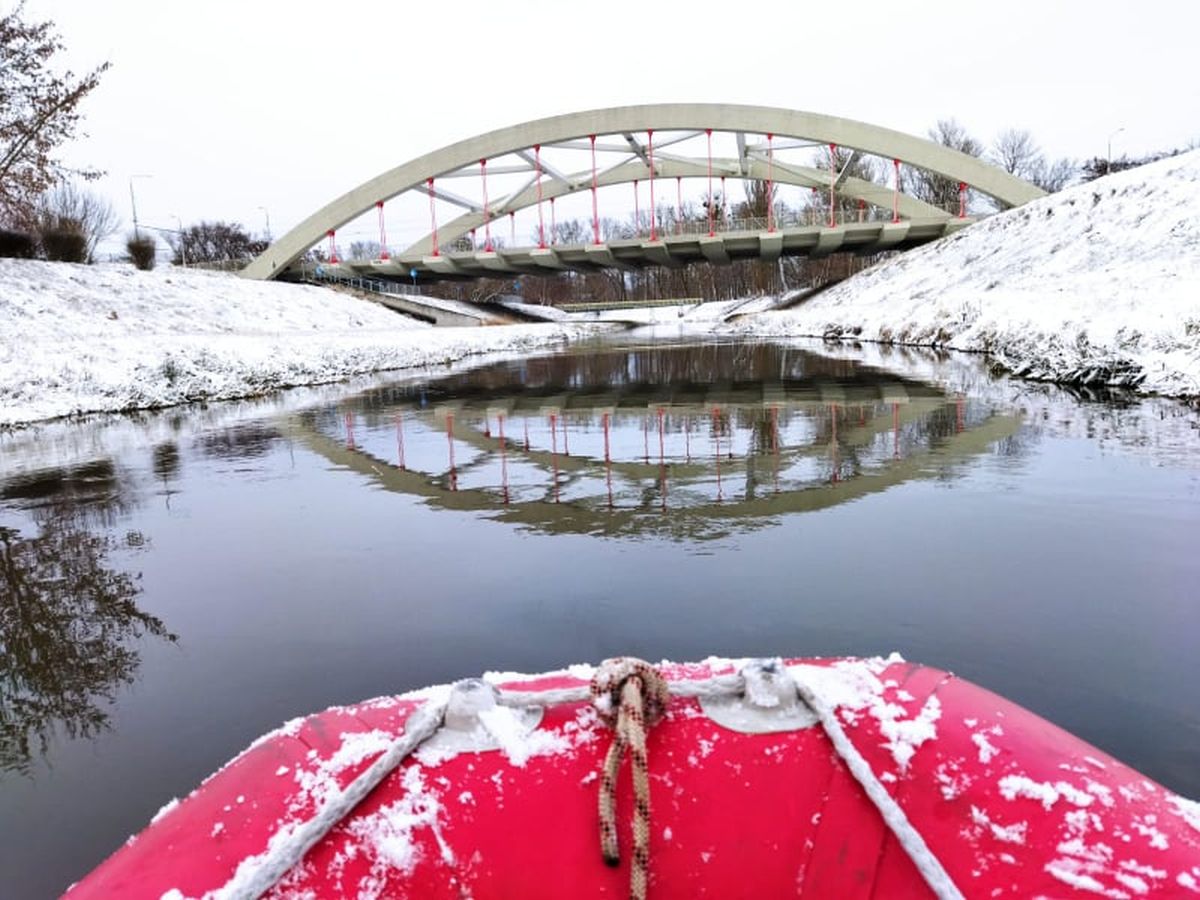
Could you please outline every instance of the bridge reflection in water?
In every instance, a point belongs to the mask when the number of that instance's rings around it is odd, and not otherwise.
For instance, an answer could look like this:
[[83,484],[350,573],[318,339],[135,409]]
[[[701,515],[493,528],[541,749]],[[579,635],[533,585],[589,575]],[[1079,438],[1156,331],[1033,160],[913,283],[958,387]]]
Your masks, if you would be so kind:
[[[389,490],[419,497],[437,508],[490,512],[499,520],[549,533],[631,536],[647,533],[696,541],[766,525],[786,514],[820,510],[916,479],[942,477],[1016,432],[1020,418],[922,383],[859,365],[777,345],[710,345],[637,348],[551,356],[483,369],[417,387],[383,389],[289,421],[291,436],[332,462]],[[713,374],[739,372],[736,381]]]

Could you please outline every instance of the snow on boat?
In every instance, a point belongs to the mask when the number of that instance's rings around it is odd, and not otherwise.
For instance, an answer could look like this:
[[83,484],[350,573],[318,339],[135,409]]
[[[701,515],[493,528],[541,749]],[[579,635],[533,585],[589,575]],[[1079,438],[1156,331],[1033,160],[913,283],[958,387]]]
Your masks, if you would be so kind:
[[810,659],[651,665],[626,658],[539,676],[496,675],[328,711],[291,722],[259,740],[182,801],[168,805],[151,824],[67,893],[70,898],[297,897],[528,898],[571,897],[831,897],[842,898],[1099,896],[1125,898],[1200,896],[1200,805],[1178,796],[1032,713],[950,674],[892,657],[885,659]]

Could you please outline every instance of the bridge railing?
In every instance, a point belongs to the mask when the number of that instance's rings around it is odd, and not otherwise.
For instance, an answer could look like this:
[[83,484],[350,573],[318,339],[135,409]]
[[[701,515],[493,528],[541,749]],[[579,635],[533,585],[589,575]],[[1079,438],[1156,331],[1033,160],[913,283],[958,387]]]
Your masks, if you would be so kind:
[[305,280],[322,283],[334,284],[367,292],[397,296],[419,297],[421,293],[417,287],[397,282],[375,279],[359,276],[348,276],[342,271],[331,271],[326,264],[318,263],[304,268],[303,275]]
[[[795,227],[827,227],[830,223],[829,209],[813,208],[783,211],[770,222],[766,217],[728,217],[714,219],[712,230],[719,233],[768,231],[772,225],[776,229]],[[834,213],[834,222],[839,225],[867,222],[892,222],[891,210],[883,210],[876,207],[867,207],[862,209],[837,209]],[[677,234],[708,234],[710,223],[705,219],[670,224],[657,232],[665,237]],[[648,229],[643,229],[641,237],[648,237]]]

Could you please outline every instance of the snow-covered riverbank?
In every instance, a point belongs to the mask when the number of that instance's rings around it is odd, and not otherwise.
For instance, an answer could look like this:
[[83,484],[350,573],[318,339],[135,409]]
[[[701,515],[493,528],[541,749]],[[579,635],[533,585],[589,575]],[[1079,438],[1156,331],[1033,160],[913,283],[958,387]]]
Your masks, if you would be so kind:
[[733,332],[750,335],[836,337],[987,352],[1006,369],[1032,379],[1132,387],[1171,396],[1200,396],[1200,150],[1081,185],[986,220],[950,238],[890,259],[792,309],[744,318],[730,327]]
[[0,427],[82,413],[160,407],[195,400],[252,396],[281,387],[325,383],[368,372],[440,364],[474,354],[523,352],[561,343],[580,334],[585,326],[547,324],[491,328],[432,328],[368,302],[323,288],[247,281],[230,275],[175,269],[142,273],[129,266],[83,266],[0,259]]

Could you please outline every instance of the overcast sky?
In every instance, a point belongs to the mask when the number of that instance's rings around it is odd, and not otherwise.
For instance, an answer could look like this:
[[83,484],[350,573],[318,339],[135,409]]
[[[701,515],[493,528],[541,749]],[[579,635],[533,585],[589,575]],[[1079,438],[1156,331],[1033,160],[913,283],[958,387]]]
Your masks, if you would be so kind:
[[970,2],[966,0],[746,3],[714,2],[474,2],[313,2],[122,0],[27,0],[26,18],[55,20],[76,71],[106,60],[114,66],[84,105],[86,138],[69,148],[68,159],[107,170],[98,186],[130,220],[129,176],[151,175],[135,181],[139,220],[167,227],[203,219],[233,220],[261,232],[267,213],[276,236],[339,194],[392,166],[456,140],[533,118],[598,107],[657,102],[727,102],[786,107],[854,118],[920,134],[938,118],[954,116],[987,143],[1005,126],[1027,128],[1051,156],[1103,156],[1111,135],[1114,157],[1176,146],[1200,139],[1200,4],[1191,0]]

